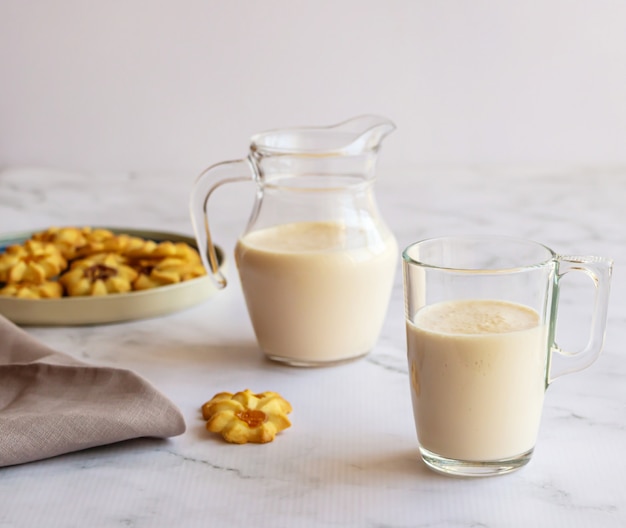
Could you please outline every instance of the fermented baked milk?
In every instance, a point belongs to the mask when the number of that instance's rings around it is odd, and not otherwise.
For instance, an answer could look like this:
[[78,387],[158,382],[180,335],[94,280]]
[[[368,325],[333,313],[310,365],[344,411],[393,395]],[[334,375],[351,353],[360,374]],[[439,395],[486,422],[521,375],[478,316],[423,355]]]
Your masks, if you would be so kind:
[[547,353],[547,331],[535,310],[519,304],[493,300],[457,300],[430,305],[418,311],[412,323],[407,321],[408,354],[413,402],[419,443],[423,449],[447,458],[469,461],[484,461],[511,458],[531,450],[535,444],[539,426],[546,383]]
[[235,257],[249,313],[259,345],[267,355],[276,359],[284,358],[305,363],[332,362],[359,356],[371,350],[379,335],[386,313],[392,286],[398,251],[395,239],[390,235],[384,239],[376,232],[348,228],[341,223],[329,222],[298,222],[250,232],[238,241],[235,250]]

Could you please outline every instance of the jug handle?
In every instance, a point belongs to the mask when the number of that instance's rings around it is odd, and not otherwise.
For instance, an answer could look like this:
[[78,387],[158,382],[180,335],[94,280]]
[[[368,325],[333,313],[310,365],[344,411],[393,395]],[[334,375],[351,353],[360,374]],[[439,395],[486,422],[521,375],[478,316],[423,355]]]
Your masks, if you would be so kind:
[[200,256],[204,266],[216,287],[222,290],[228,282],[220,269],[220,265],[211,234],[207,210],[209,198],[215,189],[224,184],[241,181],[250,181],[251,177],[254,178],[256,173],[255,168],[249,158],[227,161],[212,165],[199,174],[192,189],[190,200],[190,211],[192,224]]

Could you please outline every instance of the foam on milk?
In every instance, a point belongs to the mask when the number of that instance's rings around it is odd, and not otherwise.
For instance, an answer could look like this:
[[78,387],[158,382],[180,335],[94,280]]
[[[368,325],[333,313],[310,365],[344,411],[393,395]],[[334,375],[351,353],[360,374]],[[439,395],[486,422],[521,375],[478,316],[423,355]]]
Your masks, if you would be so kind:
[[534,309],[515,303],[496,300],[456,300],[430,305],[419,311],[412,322],[407,322],[408,352],[417,431],[420,445],[429,451],[448,458],[470,461],[496,460],[515,457],[532,449],[538,432],[544,395],[547,346],[547,330]]
[[523,330],[537,326],[540,320],[537,312],[525,306],[504,301],[492,300],[458,300],[439,303],[420,310],[414,324],[423,329],[439,333],[473,335],[478,334],[495,334]]

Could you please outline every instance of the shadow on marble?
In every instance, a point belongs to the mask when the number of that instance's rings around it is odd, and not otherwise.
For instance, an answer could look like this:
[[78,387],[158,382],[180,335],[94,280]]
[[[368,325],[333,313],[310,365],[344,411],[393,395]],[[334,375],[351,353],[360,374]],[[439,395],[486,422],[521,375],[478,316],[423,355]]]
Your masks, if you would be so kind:
[[402,476],[412,478],[430,478],[434,475],[438,477],[445,478],[429,470],[420,457],[417,446],[415,449],[406,449],[381,453],[377,456],[369,457],[364,461],[359,466],[372,482],[368,482],[373,484],[380,482],[381,476]]

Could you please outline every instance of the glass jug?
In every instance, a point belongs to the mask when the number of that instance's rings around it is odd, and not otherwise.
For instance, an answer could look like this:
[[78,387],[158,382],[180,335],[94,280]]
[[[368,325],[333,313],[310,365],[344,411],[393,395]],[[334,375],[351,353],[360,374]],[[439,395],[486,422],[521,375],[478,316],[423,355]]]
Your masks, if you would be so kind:
[[376,116],[360,116],[330,127],[307,127],[266,131],[252,137],[249,155],[244,159],[219,163],[201,173],[194,185],[191,197],[191,217],[201,257],[208,272],[218,288],[226,287],[226,280],[219,268],[207,215],[208,200],[213,190],[225,183],[252,179],[256,184],[256,198],[249,221],[235,248],[235,259],[248,311],[259,346],[270,359],[298,366],[316,366],[337,363],[366,355],[377,341],[388,307],[398,256],[396,239],[379,216],[373,190],[377,156],[382,140],[396,128],[388,119]]

